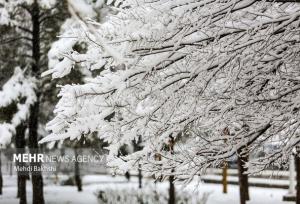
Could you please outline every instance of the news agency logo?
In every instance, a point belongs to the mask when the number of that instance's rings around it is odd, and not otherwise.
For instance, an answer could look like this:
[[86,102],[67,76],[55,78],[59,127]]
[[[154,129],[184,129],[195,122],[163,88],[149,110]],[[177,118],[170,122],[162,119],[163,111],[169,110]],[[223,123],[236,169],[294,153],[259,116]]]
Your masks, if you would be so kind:
[[29,172],[35,173],[42,172],[56,173],[60,172],[66,173],[74,171],[75,165],[82,170],[80,170],[83,174],[87,174],[90,172],[106,172],[106,154],[102,152],[97,152],[93,149],[78,149],[74,151],[74,149],[68,149],[66,148],[62,150],[60,149],[49,150],[40,152],[39,153],[37,149],[36,152],[30,152],[27,150],[20,150],[12,152],[10,160],[13,164],[13,170],[16,172],[23,173],[25,174]]
[[33,154],[28,153],[24,154],[13,154],[13,161],[14,163],[19,162],[44,162],[44,154]]

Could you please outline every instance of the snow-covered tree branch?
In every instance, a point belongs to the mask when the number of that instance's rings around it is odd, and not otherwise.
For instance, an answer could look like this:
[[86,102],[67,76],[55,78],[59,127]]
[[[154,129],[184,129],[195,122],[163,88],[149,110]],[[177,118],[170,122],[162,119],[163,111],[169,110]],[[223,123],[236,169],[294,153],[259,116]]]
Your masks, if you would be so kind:
[[30,106],[36,101],[35,88],[36,90],[35,84],[33,79],[27,78],[24,75],[23,71],[18,67],[16,66],[14,74],[3,86],[0,92],[0,109],[3,114],[9,114],[3,110],[6,109],[13,109],[11,110],[7,110],[13,112],[11,117],[0,123],[0,145],[6,145],[10,143],[12,135],[15,134],[16,129],[20,124],[28,119],[29,115]]
[[[255,153],[267,143],[275,144],[282,160],[287,159],[293,147],[299,143],[299,57],[299,40],[300,6],[296,3],[290,3],[244,0],[233,0],[221,1],[215,0],[155,1],[140,2],[128,0],[116,3],[117,14],[111,16],[104,22],[98,23],[90,20],[81,25],[81,33],[77,32],[73,42],[82,41],[86,43],[87,49],[85,53],[72,52],[71,49],[63,53],[63,60],[44,74],[52,74],[53,78],[64,77],[78,64],[89,70],[100,70],[100,74],[93,78],[87,79],[85,84],[67,85],[63,87],[60,93],[61,98],[55,111],[56,116],[47,126],[51,134],[40,142],[44,142],[69,138],[73,139],[88,135],[94,132],[109,143],[111,166],[117,166],[126,169],[137,165],[137,161],[143,164],[143,168],[153,174],[166,174],[165,169],[173,170],[174,175],[189,177],[200,173],[202,169],[211,165],[219,165],[221,161],[227,160],[243,148],[247,148],[250,153]],[[119,148],[124,145],[128,145],[142,135],[143,149],[125,157],[117,158]],[[276,162],[279,154],[268,154],[259,161],[249,161],[254,165],[263,168]],[[171,154],[166,148],[171,134],[175,139],[175,153]],[[226,127],[230,130],[230,135],[221,134]],[[154,159],[157,154],[161,155],[161,160]]]

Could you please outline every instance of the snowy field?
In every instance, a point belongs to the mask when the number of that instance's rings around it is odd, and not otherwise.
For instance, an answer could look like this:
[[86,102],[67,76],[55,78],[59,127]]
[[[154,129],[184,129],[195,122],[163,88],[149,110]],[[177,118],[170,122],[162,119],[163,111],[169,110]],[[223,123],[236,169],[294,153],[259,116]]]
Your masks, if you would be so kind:
[[[120,176],[116,177],[96,175],[98,176],[83,176],[83,192],[77,192],[76,186],[62,186],[53,184],[50,179],[45,179],[45,188],[44,186],[46,204],[98,204],[96,194],[100,189],[109,188],[119,188],[117,189],[128,188],[136,189],[138,185],[136,178],[132,178],[129,183],[125,178]],[[188,190],[193,191],[197,190],[201,194],[210,192],[210,195],[207,204],[239,204],[239,197],[238,186],[234,186],[230,185],[228,189],[228,194],[226,195],[222,193],[222,186],[217,184],[206,184],[200,183],[197,188],[195,188],[196,182],[191,184],[187,188]],[[286,204],[291,202],[282,202],[282,196],[286,194],[288,190],[250,187],[250,193],[251,201],[247,202],[250,204]],[[6,176],[4,179],[4,185],[3,194],[0,198],[0,204],[16,204],[19,202],[16,198],[16,176]],[[28,203],[31,203],[31,185],[28,181],[27,189],[28,193],[27,195]],[[160,183],[153,187],[160,189],[168,189],[168,183]],[[150,179],[143,184],[149,186],[150,184]],[[177,191],[179,191],[181,187],[177,186]]]

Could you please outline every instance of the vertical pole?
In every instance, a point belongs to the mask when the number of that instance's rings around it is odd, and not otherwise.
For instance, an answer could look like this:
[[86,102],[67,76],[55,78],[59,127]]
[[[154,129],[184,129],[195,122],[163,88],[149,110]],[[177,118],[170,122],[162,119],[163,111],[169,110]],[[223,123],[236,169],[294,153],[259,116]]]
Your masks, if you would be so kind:
[[297,180],[296,187],[296,204],[300,204],[300,156],[299,158],[300,148],[298,147],[296,147],[296,149],[297,155],[296,153],[295,158],[296,174],[296,182]]
[[224,162],[224,166],[222,170],[222,176],[223,192],[225,194],[227,194],[228,190],[227,186],[228,186],[227,180],[228,170],[227,162]]
[[289,167],[289,187],[288,194],[291,195],[295,195],[295,163],[294,156],[292,155],[290,156]]
[[3,181],[2,173],[2,169],[1,168],[2,168],[1,159],[1,151],[0,149],[0,195],[2,195]]

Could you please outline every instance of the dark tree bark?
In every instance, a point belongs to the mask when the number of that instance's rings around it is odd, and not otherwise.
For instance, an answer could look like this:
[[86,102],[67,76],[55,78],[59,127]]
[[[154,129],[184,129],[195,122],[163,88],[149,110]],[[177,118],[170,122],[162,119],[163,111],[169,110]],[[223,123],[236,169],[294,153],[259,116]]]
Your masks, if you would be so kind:
[[174,176],[170,176],[169,179],[169,199],[168,204],[175,204],[176,200],[175,199],[175,191],[174,180]]
[[17,194],[18,193],[17,197],[19,198],[19,204],[25,204],[27,203],[26,188],[26,181],[27,177],[24,175],[18,175],[17,181],[18,183],[18,190]]
[[247,171],[247,168],[244,166],[245,164],[248,160],[248,156],[246,155],[242,155],[240,151],[238,154],[238,161],[237,159],[238,165],[238,173],[239,179],[240,197],[240,204],[246,204],[246,201],[250,199],[249,196],[248,179],[248,175],[244,173]]
[[1,168],[2,168],[1,155],[1,151],[0,149],[0,195],[2,195],[3,181],[2,173],[2,169]]
[[296,173],[296,183],[297,181],[296,186],[296,204],[300,204],[300,155],[299,157],[300,150],[298,146],[297,148],[297,155],[295,155],[295,159]]
[[[38,144],[38,136],[37,132],[38,124],[38,116],[37,116],[39,107],[38,103],[35,103],[31,108],[31,113],[29,123],[29,132],[30,136],[29,137],[29,143],[30,153],[33,154],[37,154],[39,153]],[[32,180],[33,204],[44,204],[43,185],[43,181],[42,172],[40,171],[32,171]],[[31,162],[31,165],[37,167],[37,169],[40,169],[42,163],[38,162]]]
[[[82,191],[82,184],[80,174],[80,169],[79,164],[77,160],[76,158],[75,164],[75,181],[77,188],[79,192]],[[74,149],[75,153],[75,157],[77,158],[78,154],[78,151],[76,147]]]
[[128,170],[125,174],[125,177],[129,183],[131,176],[129,171]]
[[[172,174],[169,178],[169,199],[168,204],[175,204],[176,202],[175,188],[174,183],[174,177]],[[175,141],[173,136],[171,134],[169,137],[169,152],[170,150],[171,154],[174,154],[174,145]],[[172,173],[174,170],[173,168]]]
[[[35,0],[31,7],[32,32],[32,57],[33,61],[32,66],[32,74],[37,80],[40,76],[40,54],[41,56],[40,49],[40,10],[39,5],[37,0]],[[38,146],[38,125],[39,117],[40,95],[40,88],[38,83],[38,88],[36,91],[37,101],[30,107],[29,128],[29,143],[30,153],[35,154],[39,153]],[[42,171],[36,171],[32,173],[32,189],[33,195],[32,204],[44,204],[43,185]],[[38,162],[31,163],[32,166],[36,166],[38,168],[42,165]]]
[[141,166],[139,163],[138,175],[139,187],[141,190],[142,186],[142,177],[143,179],[142,173]]
[[240,157],[239,156],[237,161],[238,165],[238,171],[239,181],[240,197],[240,204],[246,204],[246,199],[245,195],[246,195],[245,191],[246,191],[243,181],[243,171],[244,171],[242,166],[243,164],[243,163]]
[[12,162],[9,162],[9,175],[12,176],[13,175],[12,171],[13,167]]
[[[142,145],[141,147],[142,140],[141,136],[139,136],[137,141],[136,139],[133,144],[134,148],[135,153],[137,151],[139,151],[143,149]],[[141,190],[142,186],[142,180],[143,178],[142,173],[141,164],[138,164],[138,179],[139,187]]]
[[[250,200],[249,189],[248,175],[246,174],[243,175],[245,187],[246,188],[245,192],[245,196],[247,201]],[[248,171],[248,169],[246,168],[243,169],[246,171]],[[248,161],[248,157],[244,158],[247,159],[247,163]]]
[[[21,204],[25,204],[27,203],[26,188],[26,181],[28,178],[28,172],[18,171],[17,174],[18,174],[17,181],[18,190],[17,191],[17,196],[19,199],[19,203]],[[19,154],[23,154],[25,151],[25,147],[26,143],[25,138],[26,125],[24,124],[20,124],[16,129],[15,143],[16,147],[16,153]],[[16,165],[21,168],[26,166],[24,162],[17,162],[17,164]]]

